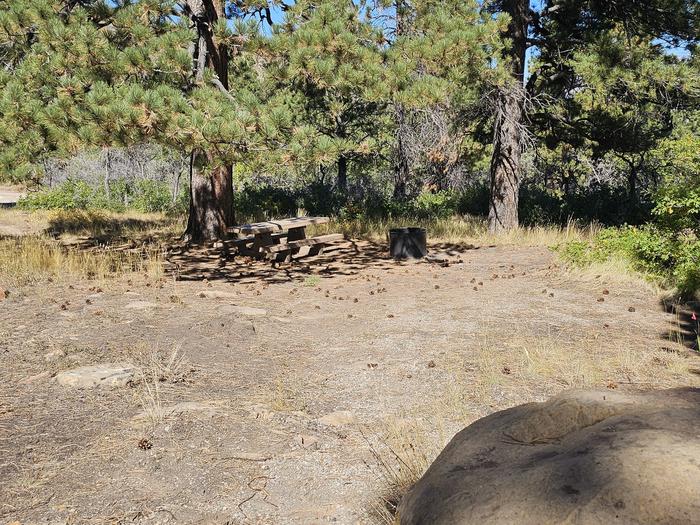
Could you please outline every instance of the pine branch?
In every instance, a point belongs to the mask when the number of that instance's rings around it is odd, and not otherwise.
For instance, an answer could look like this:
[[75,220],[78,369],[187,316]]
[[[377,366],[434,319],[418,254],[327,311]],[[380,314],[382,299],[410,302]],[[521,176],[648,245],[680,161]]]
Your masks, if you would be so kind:
[[212,76],[211,83],[220,91],[227,96],[231,102],[236,103],[237,103],[237,101],[225,87],[218,78],[219,77],[214,76],[213,78]]

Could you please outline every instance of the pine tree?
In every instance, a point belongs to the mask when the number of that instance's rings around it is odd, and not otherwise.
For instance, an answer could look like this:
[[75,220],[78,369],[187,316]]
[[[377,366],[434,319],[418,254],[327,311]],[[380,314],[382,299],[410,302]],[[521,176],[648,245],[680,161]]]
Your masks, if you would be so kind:
[[[488,229],[493,232],[515,228],[518,224],[517,208],[521,171],[520,155],[527,130],[525,123],[530,121],[532,116],[527,110],[527,100],[537,99],[540,93],[552,94],[557,101],[570,99],[576,88],[577,75],[569,62],[576,53],[585,52],[603,32],[621,28],[626,38],[636,37],[650,43],[656,39],[666,39],[674,46],[692,46],[698,39],[698,17],[700,9],[694,0],[654,0],[647,2],[580,0],[551,0],[544,2],[541,11],[531,10],[526,0],[499,0],[488,5],[489,9],[507,14],[510,21],[505,37],[509,40],[508,50],[502,61],[510,69],[512,81],[500,88],[495,118],[494,151],[491,166],[491,199]],[[539,54],[536,68],[526,80],[525,62],[526,52],[532,46],[536,46]]]
[[192,3],[183,10],[175,2],[155,0],[109,4],[86,2],[66,4],[49,0],[3,0],[0,4],[0,38],[3,42],[4,69],[0,76],[0,127],[6,131],[0,138],[2,170],[15,179],[29,176],[37,170],[36,160],[46,155],[71,155],[85,149],[153,140],[192,154],[192,204],[187,234],[192,241],[221,237],[232,220],[232,191],[229,166],[255,138],[256,130],[249,111],[227,91],[228,55],[240,46],[250,28],[242,23],[232,29],[224,19],[224,3]]
[[[415,176],[415,158],[408,159],[409,141],[415,150],[416,143],[421,143],[423,169],[443,173],[433,173],[433,182],[440,186],[445,170],[471,154],[482,155],[481,147],[475,144],[473,135],[479,120],[477,116],[483,109],[485,94],[489,86],[497,83],[501,73],[493,67],[493,59],[501,50],[499,33],[503,26],[503,20],[496,20],[482,12],[477,2],[458,0],[439,1],[431,0],[414,0],[394,3],[392,7],[396,25],[388,45],[387,57],[390,99],[395,121],[394,174],[394,195],[399,198],[403,197]],[[418,135],[432,135],[427,129],[437,122],[449,128],[436,137]]]
[[318,2],[298,2],[287,11],[285,20],[277,27],[267,46],[270,60],[267,72],[276,92],[282,92],[296,110],[296,125],[288,139],[292,157],[325,168],[334,165],[337,178],[337,188],[344,194],[347,190],[348,172],[353,164],[359,166],[377,156],[382,147],[380,142],[386,96],[384,91],[382,56],[380,51],[381,33],[362,18],[359,6],[345,0],[325,0]]

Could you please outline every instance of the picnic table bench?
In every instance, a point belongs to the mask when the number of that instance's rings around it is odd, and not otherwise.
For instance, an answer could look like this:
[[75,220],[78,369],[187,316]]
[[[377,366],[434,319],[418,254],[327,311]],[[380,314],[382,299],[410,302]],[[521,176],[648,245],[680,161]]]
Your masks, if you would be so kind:
[[329,217],[297,217],[243,225],[229,228],[229,233],[237,235],[239,239],[235,241],[241,254],[248,255],[258,258],[267,258],[278,262],[291,260],[292,255],[316,255],[321,253],[325,247],[332,243],[344,240],[344,234],[329,234],[307,238],[306,233],[306,228],[311,225],[322,224],[329,222]]

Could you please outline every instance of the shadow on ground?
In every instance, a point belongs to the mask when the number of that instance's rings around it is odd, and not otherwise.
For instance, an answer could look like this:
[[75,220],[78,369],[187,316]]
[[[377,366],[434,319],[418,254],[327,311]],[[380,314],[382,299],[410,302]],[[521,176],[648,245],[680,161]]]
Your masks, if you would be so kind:
[[55,238],[65,235],[76,235],[82,237],[77,244],[85,246],[93,246],[97,244],[109,244],[128,241],[141,243],[156,243],[166,241],[173,241],[175,237],[171,230],[173,223],[172,219],[162,218],[145,218],[121,217],[87,211],[78,213],[59,213],[50,219],[45,233]]
[[[700,304],[696,302],[681,303],[677,302],[662,301],[664,312],[675,315],[676,321],[672,327],[661,335],[662,337],[673,342],[679,343],[695,351],[700,351]],[[694,313],[697,319],[693,319]]]
[[184,245],[171,248],[167,257],[166,269],[180,280],[191,281],[207,280],[249,284],[263,282],[270,284],[304,280],[313,275],[323,278],[328,278],[341,275],[350,276],[368,268],[384,271],[390,271],[410,265],[436,262],[446,264],[459,259],[460,255],[478,247],[466,244],[434,244],[430,246],[431,254],[435,254],[438,258],[421,261],[396,261],[390,257],[387,243],[353,240],[346,246],[329,250],[320,255],[302,258],[276,266],[267,261],[261,261],[228,253],[224,250],[218,250]]

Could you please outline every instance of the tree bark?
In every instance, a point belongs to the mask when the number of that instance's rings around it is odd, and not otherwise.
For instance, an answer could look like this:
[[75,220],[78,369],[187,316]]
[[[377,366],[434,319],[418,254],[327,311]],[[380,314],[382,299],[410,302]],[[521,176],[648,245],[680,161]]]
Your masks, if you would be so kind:
[[192,152],[190,167],[190,205],[188,223],[186,233],[187,239],[193,242],[205,240],[225,238],[227,226],[234,224],[233,205],[232,172],[230,167],[226,166],[211,168],[213,159],[209,155],[196,152]]
[[395,111],[396,126],[396,142],[394,172],[394,185],[393,198],[400,200],[405,198],[407,193],[407,187],[410,175],[410,170],[408,158],[408,152],[406,148],[406,136],[407,132],[406,115],[406,108],[401,104],[397,104]]
[[110,155],[110,151],[109,147],[104,149],[105,154],[104,175],[104,179],[103,184],[106,197],[109,201],[111,197],[110,192],[110,166],[111,160]]
[[490,233],[497,233],[518,228],[518,201],[520,181],[525,93],[524,89],[525,63],[529,22],[529,0],[505,0],[503,9],[511,18],[507,36],[512,42],[504,58],[508,63],[513,81],[497,94],[493,151],[490,168],[490,199],[488,225]]
[[340,155],[337,162],[338,178],[337,180],[338,188],[343,194],[347,194],[347,180],[348,160],[345,155]]
[[[396,130],[396,142],[394,176],[394,185],[393,198],[400,200],[406,198],[407,185],[410,175],[410,171],[406,147],[405,134],[406,136],[406,109],[403,104],[398,103],[395,108]],[[409,8],[405,0],[396,0],[394,4],[396,12],[396,37],[401,37],[407,33],[408,25],[407,12]]]
[[[188,223],[184,238],[191,242],[198,242],[224,238],[228,227],[234,225],[232,166],[223,166],[217,160],[216,150],[212,150],[204,152],[192,151],[190,165],[190,206]],[[193,65],[193,77],[198,84],[203,81],[205,68],[212,68],[224,89],[228,89],[228,70],[229,50],[217,41],[212,31],[218,19],[225,16],[224,0],[186,0],[187,13],[197,32],[197,44],[194,48]]]

